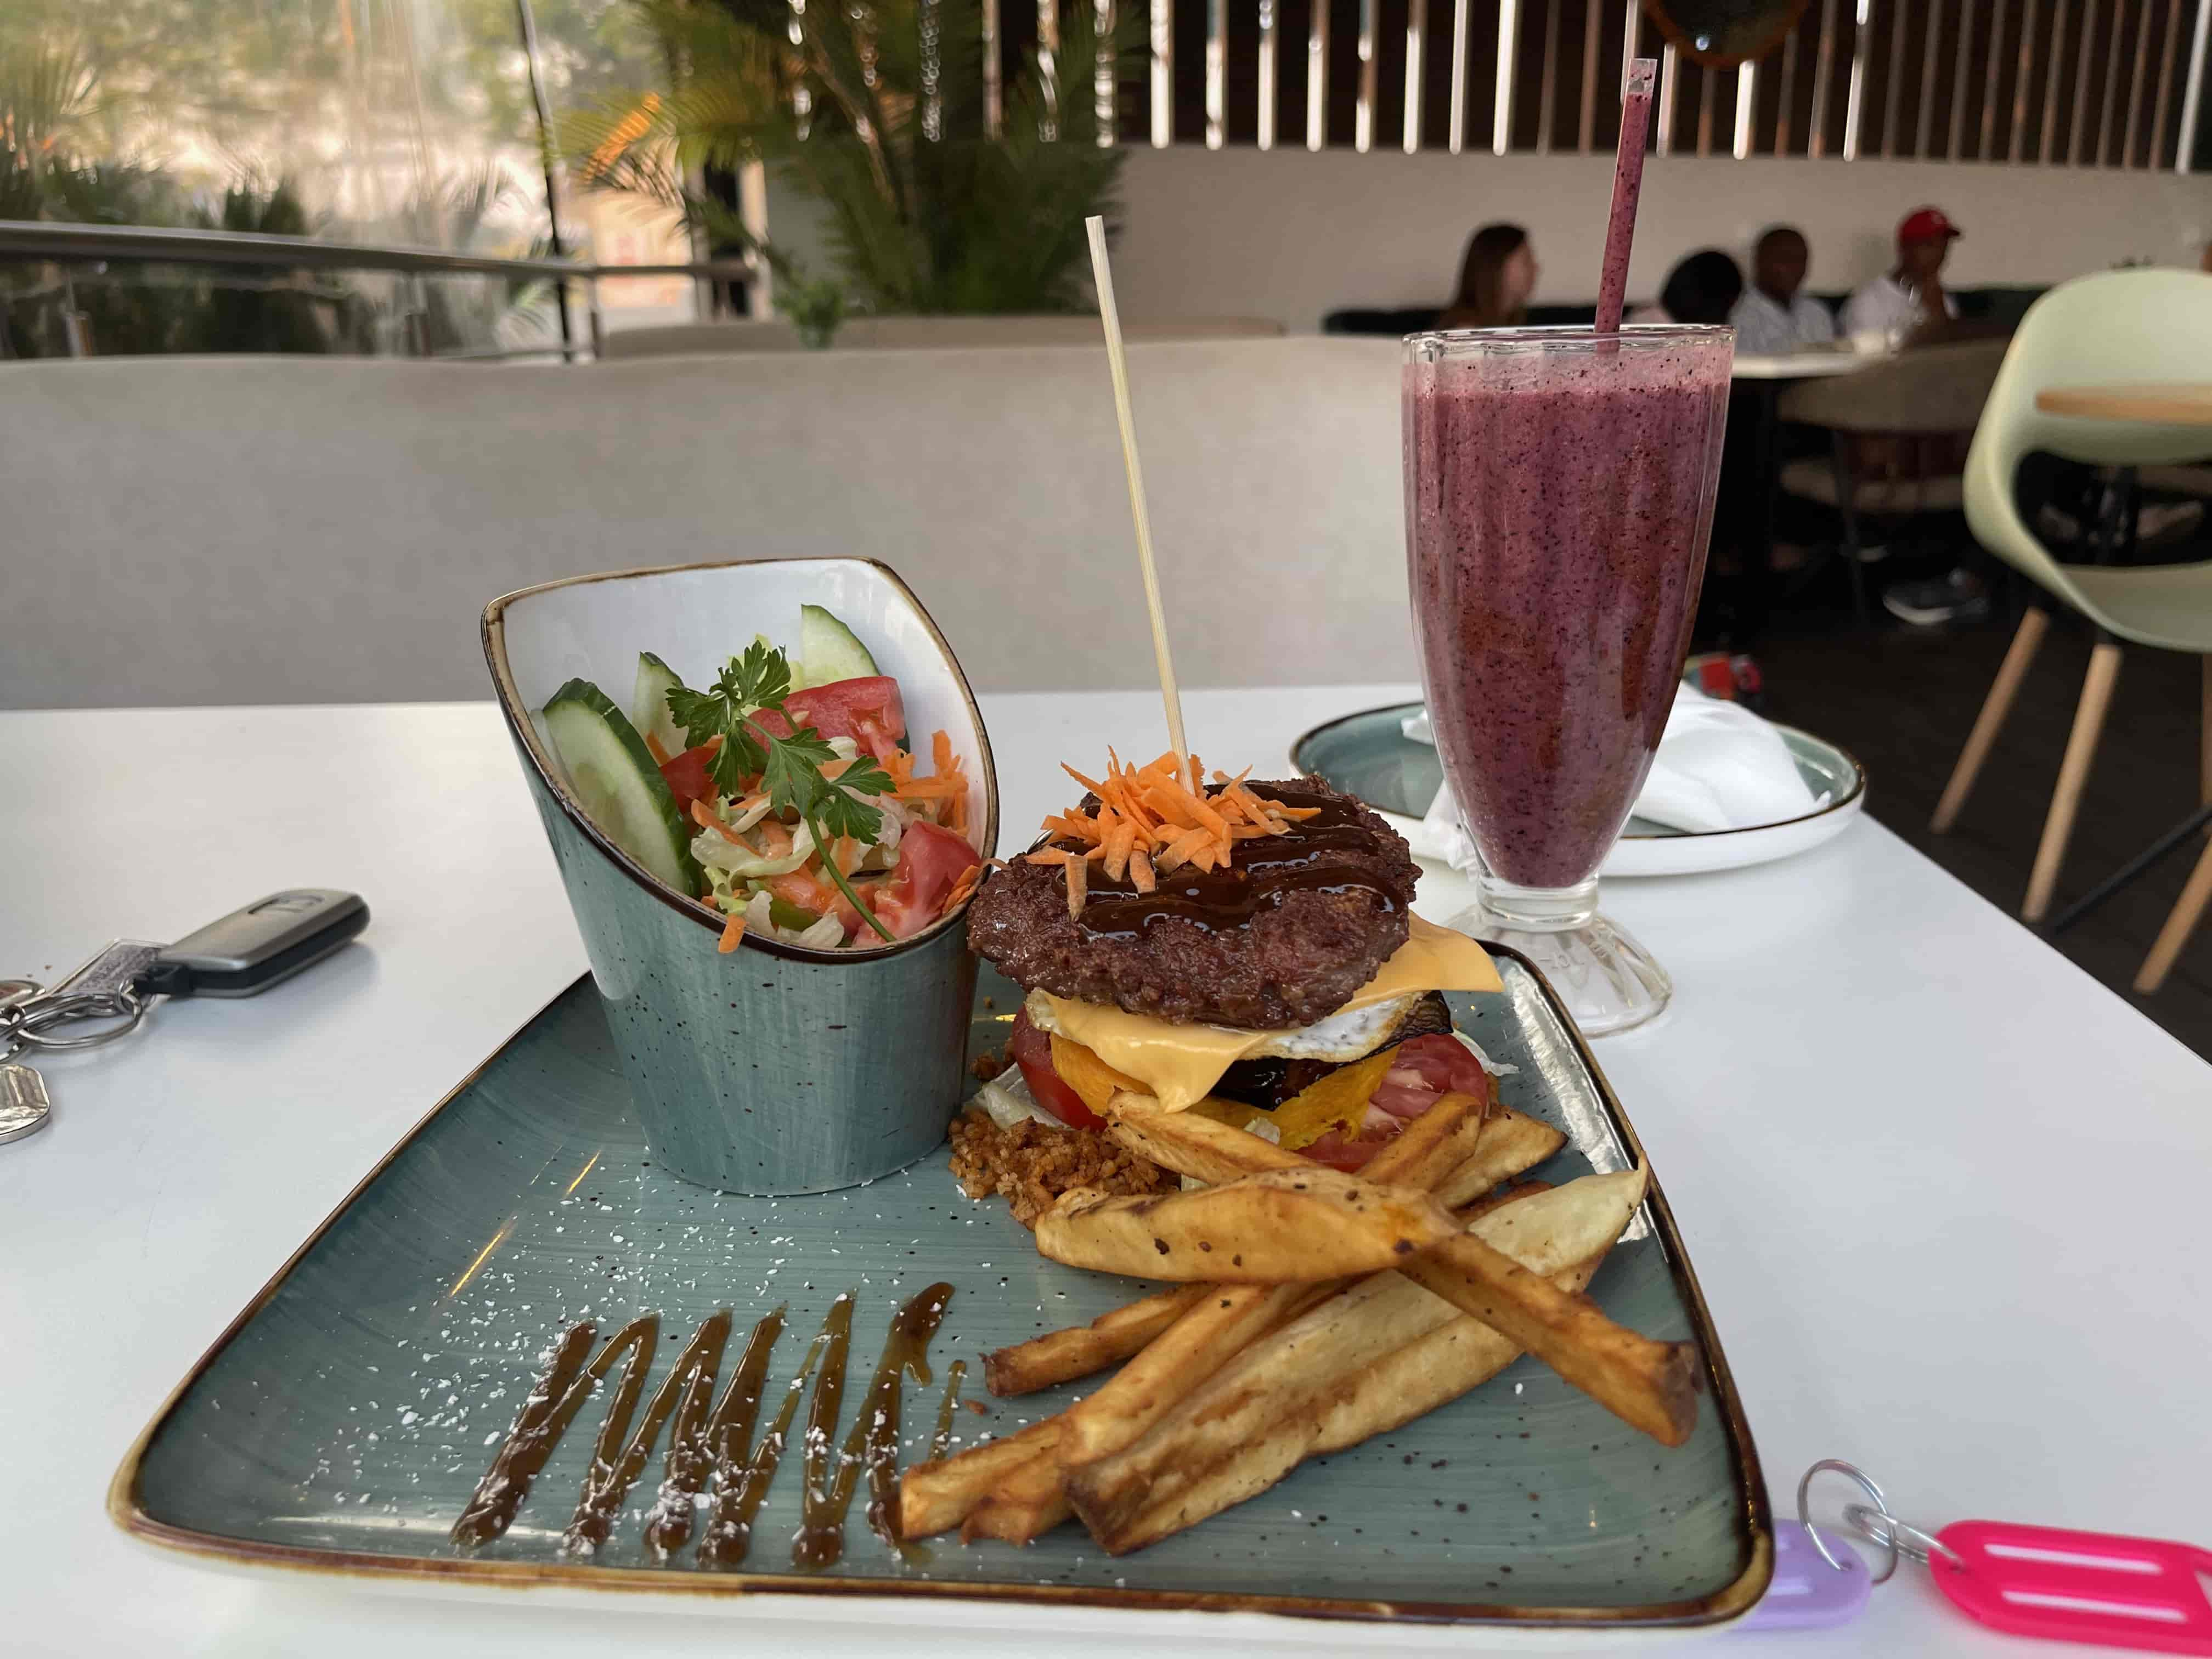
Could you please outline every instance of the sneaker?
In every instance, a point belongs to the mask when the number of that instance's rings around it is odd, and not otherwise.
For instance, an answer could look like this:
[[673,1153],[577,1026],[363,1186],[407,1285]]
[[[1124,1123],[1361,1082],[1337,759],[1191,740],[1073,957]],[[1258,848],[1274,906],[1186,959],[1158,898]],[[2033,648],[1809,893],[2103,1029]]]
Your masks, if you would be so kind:
[[2143,505],[2139,510],[2136,520],[2136,544],[2148,545],[2181,538],[2193,532],[2203,523],[2205,509],[2202,501]]
[[1972,622],[1984,619],[1990,612],[1990,600],[1985,586],[1970,573],[1960,568],[1935,580],[1893,584],[1881,596],[1884,607],[1900,620],[1917,626],[1930,626],[1954,622]]

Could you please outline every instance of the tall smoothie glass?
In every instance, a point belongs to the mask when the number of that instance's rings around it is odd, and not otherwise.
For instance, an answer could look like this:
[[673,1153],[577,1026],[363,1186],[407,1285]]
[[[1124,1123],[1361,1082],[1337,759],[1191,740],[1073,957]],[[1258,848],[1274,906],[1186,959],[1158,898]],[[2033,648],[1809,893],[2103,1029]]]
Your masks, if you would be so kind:
[[1479,937],[1509,943],[1538,962],[1589,1035],[1626,1029],[1658,1013],[1672,994],[1668,977],[1638,944],[1598,914],[1596,871],[1627,818],[1667,722],[1688,646],[1712,516],[1733,353],[1731,328],[1660,325],[1599,335],[1586,328],[1526,328],[1416,334],[1406,341],[1404,443],[1410,586],[1431,726],[1444,772],[1482,861],[1476,908],[1457,924]]

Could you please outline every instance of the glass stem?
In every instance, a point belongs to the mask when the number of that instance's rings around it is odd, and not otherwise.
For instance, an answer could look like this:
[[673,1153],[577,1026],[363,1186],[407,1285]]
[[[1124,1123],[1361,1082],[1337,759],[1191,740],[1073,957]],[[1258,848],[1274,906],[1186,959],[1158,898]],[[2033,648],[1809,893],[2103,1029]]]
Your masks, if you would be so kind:
[[1528,887],[1508,882],[1485,870],[1477,876],[1476,884],[1483,908],[1506,927],[1533,933],[1565,932],[1588,926],[1597,915],[1598,879],[1595,875],[1572,886],[1556,888]]

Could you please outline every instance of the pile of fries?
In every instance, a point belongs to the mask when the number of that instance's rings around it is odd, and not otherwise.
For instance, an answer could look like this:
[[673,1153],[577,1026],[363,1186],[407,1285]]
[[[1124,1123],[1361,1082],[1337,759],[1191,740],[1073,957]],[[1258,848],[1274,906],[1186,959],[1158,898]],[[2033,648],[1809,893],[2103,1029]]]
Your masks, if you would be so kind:
[[1557,1152],[1564,1138],[1552,1127],[1474,1094],[1445,1094],[1354,1176],[1327,1169],[1247,1131],[1194,1113],[1164,1115],[1149,1096],[1121,1091],[1106,1103],[1113,1135],[1153,1161],[1201,1184],[1170,1194],[1127,1199],[1070,1191],[1036,1227],[1041,1254],[1079,1267],[1182,1283],[1079,1326],[991,1354],[986,1381],[1002,1397],[1066,1383],[1121,1362],[1120,1371],[1069,1409],[1016,1434],[907,1471],[898,1496],[897,1529],[908,1540],[959,1528],[963,1538],[1025,1542],[1074,1516],[1114,1554],[1142,1548],[1267,1489],[1302,1462],[1394,1429],[1481,1384],[1528,1351],[1630,1424],[1670,1448],[1687,1439],[1694,1421],[1698,1362],[1689,1344],[1656,1342],[1616,1325],[1580,1292],[1644,1196],[1644,1170],[1592,1176],[1550,1189],[1533,1183],[1499,1188]]
[[1080,915],[1085,902],[1089,866],[1096,862],[1113,881],[1127,880],[1139,894],[1153,891],[1158,873],[1171,873],[1187,863],[1205,872],[1229,865],[1236,841],[1285,834],[1293,822],[1315,815],[1316,808],[1289,806],[1255,794],[1243,785],[1250,769],[1232,777],[1218,770],[1212,775],[1219,790],[1209,797],[1203,787],[1204,769],[1197,756],[1185,763],[1170,750],[1141,769],[1127,766],[1111,750],[1104,780],[1094,780],[1064,764],[1062,769],[1100,803],[1094,813],[1076,809],[1047,817],[1042,829],[1054,838],[1074,842],[1079,849],[1049,846],[1025,856],[1030,864],[1065,866],[1070,915]]

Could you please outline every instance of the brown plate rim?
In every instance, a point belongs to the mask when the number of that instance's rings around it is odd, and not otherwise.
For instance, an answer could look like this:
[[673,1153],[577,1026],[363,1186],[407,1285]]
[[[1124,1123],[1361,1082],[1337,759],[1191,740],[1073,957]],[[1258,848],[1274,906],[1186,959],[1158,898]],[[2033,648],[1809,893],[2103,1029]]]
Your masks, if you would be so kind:
[[[1656,1172],[1650,1174],[1644,1204],[1686,1310],[1735,1468],[1736,1512],[1750,1547],[1743,1571],[1729,1583],[1703,1596],[1632,1607],[1587,1607],[1330,1598],[1254,1591],[1170,1590],[1031,1583],[975,1583],[749,1571],[709,1572],[452,1558],[404,1558],[234,1538],[167,1523],[145,1510],[138,1486],[144,1455],[185,1395],[276,1294],[295,1267],[374,1181],[550,1006],[590,977],[586,973],[538,1009],[443,1097],[371,1168],[236,1316],[173,1389],[131,1446],[110,1483],[106,1505],[110,1519],[126,1534],[152,1545],[233,1566],[276,1569],[365,1581],[465,1583],[519,1589],[553,1586],[703,1597],[777,1595],[993,1601],[1055,1607],[1267,1613],[1318,1620],[1555,1628],[1712,1627],[1741,1617],[1755,1606],[1771,1583],[1775,1559],[1772,1520],[1757,1449],[1708,1305]],[[1640,1139],[1589,1045],[1537,966],[1510,946],[1485,946],[1526,969],[1570,1037],[1623,1146],[1640,1167],[1650,1167]]]
[[[1864,796],[1868,787],[1867,769],[1856,754],[1829,739],[1781,722],[1768,721],[1775,729],[1798,736],[1841,756],[1852,767],[1855,781],[1850,791],[1826,805],[1792,818],[1719,830],[1678,831],[1668,836],[1623,833],[1616,840],[1653,843],[1679,840],[1707,840],[1729,836],[1764,832],[1808,823],[1844,810]],[[1292,744],[1290,752],[1291,762],[1301,776],[1327,783],[1327,779],[1307,765],[1302,757],[1309,743],[1351,721],[1423,708],[1419,700],[1349,712],[1322,722],[1304,732]],[[1363,799],[1362,804],[1383,813],[1395,811]]]

